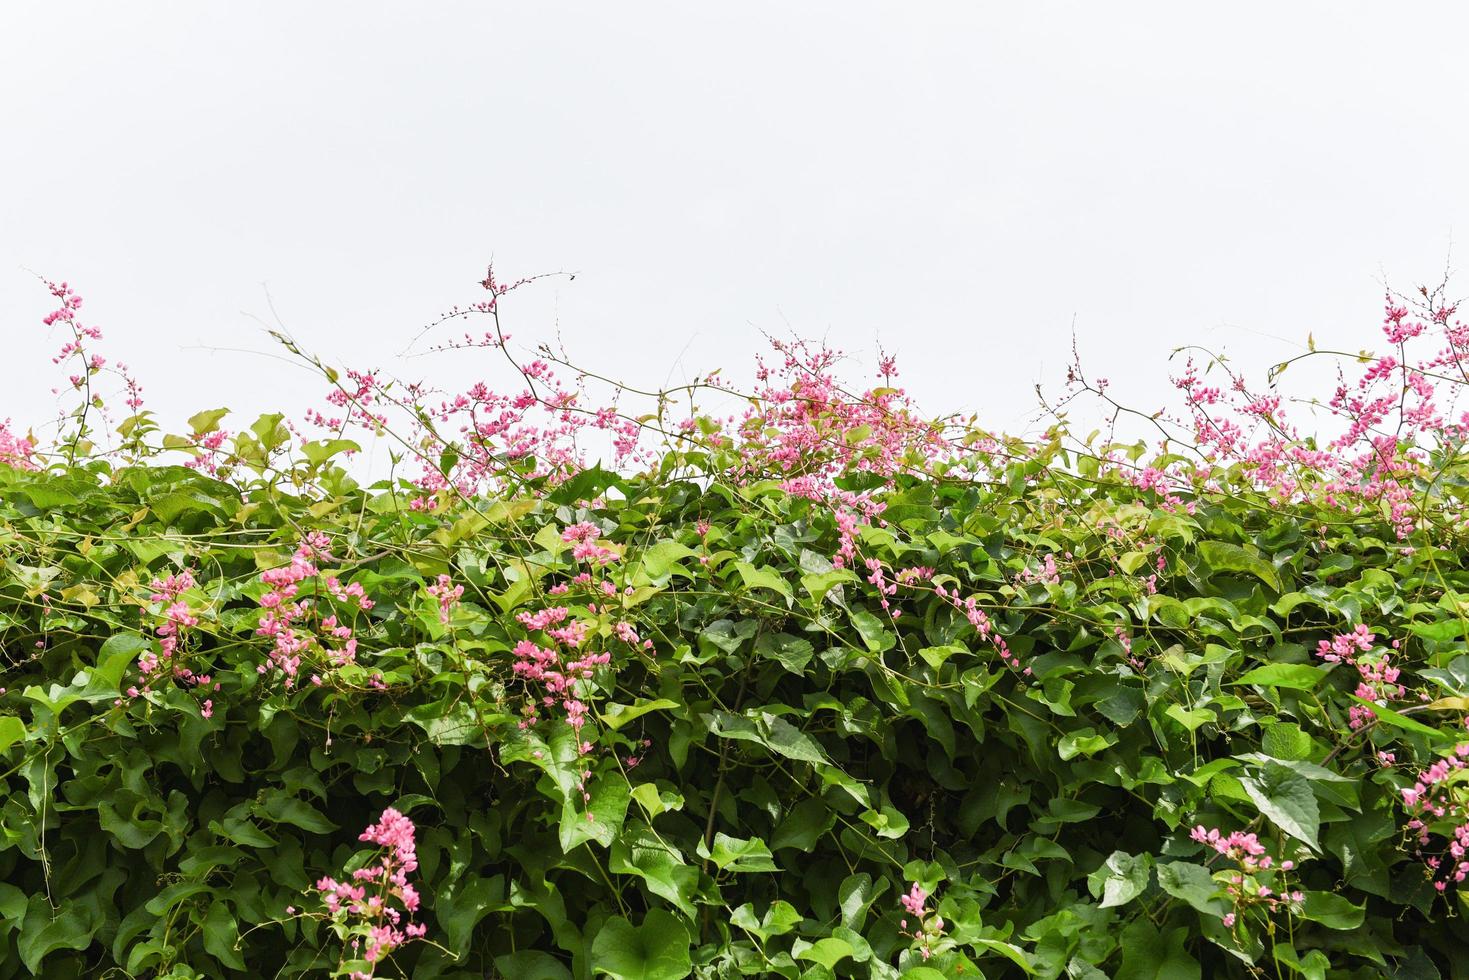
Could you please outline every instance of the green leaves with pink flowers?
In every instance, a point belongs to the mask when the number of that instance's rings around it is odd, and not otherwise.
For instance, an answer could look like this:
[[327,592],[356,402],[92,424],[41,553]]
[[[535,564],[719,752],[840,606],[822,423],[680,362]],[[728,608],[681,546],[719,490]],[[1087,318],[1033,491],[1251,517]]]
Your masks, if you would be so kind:
[[[348,447],[314,444],[301,465],[333,485],[298,494],[270,482],[236,486],[175,466],[53,474],[0,468],[0,638],[10,662],[0,686],[0,976],[108,971],[172,977],[347,974],[366,967],[373,915],[330,913],[319,902],[323,876],[348,887],[380,858],[357,835],[390,807],[417,826],[413,921],[427,935],[394,945],[373,968],[379,976],[603,978],[1244,977],[1255,971],[1363,978],[1401,967],[1426,977],[1469,954],[1450,910],[1463,911],[1448,844],[1462,814],[1468,576],[1451,548],[1406,552],[1371,514],[1347,524],[1238,493],[1200,494],[1190,515],[1123,479],[1015,464],[991,482],[903,475],[880,485],[889,525],[845,529],[832,510],[770,483],[593,473],[577,483],[415,509],[415,489],[355,486],[336,467]],[[853,559],[834,567],[849,531]],[[250,439],[277,438],[269,418]]]

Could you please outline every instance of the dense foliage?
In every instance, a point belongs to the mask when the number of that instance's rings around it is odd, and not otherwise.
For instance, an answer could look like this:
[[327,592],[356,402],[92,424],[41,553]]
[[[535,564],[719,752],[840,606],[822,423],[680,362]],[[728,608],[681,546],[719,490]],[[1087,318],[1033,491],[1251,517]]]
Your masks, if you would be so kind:
[[[1185,382],[1202,457],[1067,444],[1062,427],[1031,445],[922,420],[891,386],[848,396],[830,380],[828,358],[795,345],[741,418],[671,417],[578,407],[538,362],[526,367],[527,398],[395,399],[376,377],[324,369],[341,413],[314,439],[270,415],[226,441],[220,412],[200,413],[186,434],[161,439],[146,412],[128,416],[115,450],[93,442],[97,376],[66,287],[55,288],[83,365],[72,384],[87,396],[49,449],[0,429],[0,642],[6,662],[0,705],[0,976],[107,976],[722,977],[1428,977],[1464,975],[1469,733],[1469,574],[1462,569],[1464,470],[1451,421],[1362,460],[1299,437],[1236,385],[1267,439],[1251,442],[1205,414],[1197,375]],[[402,448],[425,472],[363,486],[350,473],[351,426],[392,432],[388,408],[414,406]],[[618,439],[619,470],[585,465],[568,447],[586,425]],[[458,411],[485,423],[492,407],[499,423],[439,436]],[[515,413],[536,409],[563,420],[532,435]],[[668,436],[654,451],[634,444],[650,429]],[[1356,435],[1379,439],[1382,415]]]

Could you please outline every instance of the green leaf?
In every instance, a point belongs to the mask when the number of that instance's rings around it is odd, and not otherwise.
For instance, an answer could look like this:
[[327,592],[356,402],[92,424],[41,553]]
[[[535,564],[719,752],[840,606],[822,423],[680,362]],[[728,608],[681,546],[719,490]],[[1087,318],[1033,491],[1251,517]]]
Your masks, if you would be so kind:
[[1312,784],[1327,783],[1342,785],[1356,785],[1359,781],[1359,777],[1345,775],[1303,759],[1291,759],[1259,753],[1242,753],[1235,757],[1238,761],[1261,766],[1273,763],[1284,767],[1300,775]]
[[1184,944],[1189,932],[1184,928],[1176,928],[1163,935],[1146,919],[1138,919],[1121,931],[1119,944],[1122,951],[1122,962],[1113,980],[1198,980],[1201,976],[1200,965],[1187,953]]
[[784,719],[766,712],[761,712],[754,718],[714,710],[706,717],[709,730],[717,736],[757,743],[780,755],[803,762],[827,763],[826,756],[815,741]]
[[855,610],[850,615],[850,620],[868,650],[875,653],[884,652],[893,648],[896,644],[896,637],[892,632],[886,629],[882,621],[875,615],[865,610]]
[[718,832],[714,835],[712,848],[706,848],[702,840],[698,842],[697,851],[699,857],[711,860],[720,870],[752,872],[772,872],[780,870],[774,861],[771,851],[761,838],[739,839]]
[[698,552],[674,540],[661,540],[640,555],[644,569],[651,578],[660,579],[667,575],[678,562],[685,558],[696,557]]
[[458,745],[478,745],[483,748],[489,738],[481,717],[477,715],[473,706],[463,699],[459,699],[447,706],[437,702],[416,705],[403,713],[404,720],[422,728],[431,743],[441,746]]
[[1187,709],[1181,705],[1173,704],[1166,709],[1165,714],[1179,723],[1191,733],[1195,731],[1204,724],[1218,721],[1212,708],[1203,707]]
[[594,840],[605,848],[610,846],[623,824],[630,801],[630,786],[626,779],[617,774],[610,774],[598,780],[590,790],[591,801],[585,803],[579,794],[569,794],[563,804],[559,829],[559,838],[562,851],[568,853],[585,842]]
[[650,712],[680,708],[679,702],[668,699],[638,701],[632,705],[609,703],[602,708],[602,721],[608,728],[615,730]]
[[19,584],[24,588],[28,596],[37,596],[49,589],[52,582],[62,574],[62,568],[54,566],[35,566],[23,564],[8,557],[5,561],[5,567]]
[[812,849],[820,838],[835,824],[837,816],[826,802],[818,797],[804,800],[792,807],[773,834],[771,843],[772,849],[793,848],[804,851]]
[[89,673],[84,698],[89,701],[108,700],[115,698],[120,688],[122,679],[131,663],[142,651],[152,649],[152,642],[136,633],[119,633],[111,636],[104,642],[98,654],[96,665]]
[[447,446],[440,452],[437,467],[440,474],[446,478],[450,478],[461,459],[461,454],[457,448],[451,444]]
[[1262,768],[1258,776],[1241,777],[1240,783],[1262,814],[1282,830],[1319,852],[1320,813],[1316,798],[1307,779],[1284,765],[1269,763]]
[[900,812],[890,805],[883,805],[879,811],[869,809],[861,814],[861,819],[871,827],[878,838],[894,839],[902,837],[908,832],[910,824],[907,818]]
[[608,860],[611,873],[635,875],[643,879],[649,891],[673,904],[689,918],[697,915],[693,900],[700,877],[699,869],[686,864],[681,853],[666,841],[661,839],[645,824],[634,822],[614,839]]
[[1100,736],[1091,728],[1085,728],[1075,732],[1069,732],[1058,741],[1058,755],[1061,760],[1070,761],[1078,756],[1089,757],[1107,749],[1117,741],[1118,737],[1113,731]]
[[1262,750],[1265,755],[1278,759],[1291,761],[1304,760],[1310,756],[1312,748],[1312,739],[1295,723],[1277,723],[1266,727],[1262,740]]
[[844,879],[838,891],[838,900],[842,915],[842,924],[847,928],[860,929],[865,921],[867,912],[880,889],[875,889],[872,876],[866,873],[855,873]]
[[858,577],[849,569],[842,568],[818,573],[808,573],[801,576],[801,581],[803,588],[811,597],[814,603],[819,604],[828,594],[831,590],[843,584],[856,581]]
[[1232,543],[1208,540],[1198,543],[1198,553],[1207,567],[1213,571],[1241,572],[1253,575],[1277,592],[1281,592],[1281,584],[1276,570],[1270,563]]
[[[25,893],[15,886],[8,883],[0,882],[0,924],[23,921],[27,908],[27,899]],[[4,935],[4,929],[0,927],[0,935]]]
[[504,879],[498,875],[487,878],[472,874],[464,874],[435,896],[434,914],[443,932],[443,942],[460,956],[468,951],[475,926],[488,915],[498,911],[508,911],[511,907],[504,902]]
[[1328,958],[1318,949],[1310,950],[1306,956],[1300,958],[1294,949],[1284,944],[1276,944],[1271,951],[1276,962],[1282,963],[1307,980],[1326,980],[1331,964]]
[[1014,944],[993,939],[983,938],[976,938],[970,942],[975,948],[1000,955],[1012,962],[1028,975],[1034,975],[1038,972],[1022,949]]
[[802,917],[792,904],[782,900],[777,900],[770,905],[761,921],[761,933],[766,936],[782,935],[791,931],[802,921]]
[[238,949],[239,939],[238,921],[228,902],[217,898],[211,905],[203,923],[202,933],[205,949],[229,969],[243,971],[248,969]]
[[1228,907],[1221,897],[1223,889],[1213,878],[1208,869],[1200,865],[1187,862],[1171,862],[1157,865],[1157,876],[1160,887],[1168,894],[1184,901],[1199,911],[1208,914],[1221,916],[1228,912]]
[[546,498],[551,502],[557,504],[573,504],[580,501],[593,499],[602,495],[605,491],[618,485],[620,481],[619,474],[603,469],[598,464],[577,473],[556,487]]
[[1120,556],[1117,560],[1118,568],[1128,575],[1135,574],[1151,557],[1148,553],[1137,551],[1129,551]]
[[33,976],[40,975],[40,964],[46,955],[57,949],[83,950],[92,943],[92,931],[76,908],[64,908],[53,912],[42,894],[32,895],[17,942],[18,953],[28,972]]
[[845,940],[834,937],[825,937],[814,943],[809,944],[799,941],[793,948],[793,957],[798,960],[808,960],[817,963],[833,971],[837,963],[843,959],[853,956],[856,951],[852,945]]
[[147,845],[163,831],[163,823],[157,820],[130,819],[119,813],[111,800],[104,800],[99,802],[97,807],[99,827],[117,840],[124,847],[139,849]]
[[199,894],[214,893],[214,888],[205,882],[197,881],[180,881],[166,887],[145,904],[146,911],[155,916],[161,916],[177,905]]
[[516,952],[495,957],[494,962],[498,975],[507,978],[523,978],[523,980],[572,980],[572,974],[564,964],[548,953],[536,950],[521,950]]
[[161,494],[150,501],[151,510],[161,523],[171,525],[185,514],[201,513],[207,515],[219,514],[221,510],[218,502],[201,494],[178,491]]
[[640,783],[632,788],[631,797],[639,803],[650,817],[663,813],[681,809],[684,802],[682,796],[673,791],[661,790],[653,783]]
[[1102,866],[1088,877],[1089,888],[1093,897],[1101,897],[1100,908],[1106,908],[1124,905],[1144,892],[1151,878],[1154,858],[1148,854],[1130,855],[1122,851],[1114,851]]
[[799,675],[803,674],[814,655],[814,649],[810,641],[782,632],[770,634],[762,634],[757,641],[756,650],[761,656],[778,661],[790,673]]
[[307,442],[300,447],[310,464],[318,466],[334,456],[346,452],[359,452],[361,447],[354,441],[346,439],[332,439]]
[[761,712],[759,717],[765,734],[765,744],[774,751],[788,758],[814,763],[827,763],[827,757],[815,740],[784,719],[767,712]]
[[735,562],[734,567],[738,572],[746,589],[765,588],[772,590],[789,599],[793,599],[793,594],[788,583],[780,575],[777,571],[767,566],[757,568],[745,562]]
[[1238,685],[1250,685],[1305,690],[1311,690],[1317,687],[1326,675],[1326,670],[1307,664],[1281,663],[1273,663],[1256,668],[1247,672],[1232,683]]
[[1343,896],[1331,892],[1307,891],[1304,895],[1303,907],[1301,914],[1306,918],[1336,930],[1353,930],[1362,925],[1365,915],[1364,908],[1353,904]]
[[1240,763],[1236,760],[1231,758],[1219,758],[1211,761],[1191,772],[1181,774],[1183,778],[1201,788],[1209,784],[1215,775],[1226,770],[1238,767]]
[[[1446,668],[1435,668],[1423,669],[1418,672],[1424,677],[1433,680],[1449,693],[1455,695],[1469,693],[1469,656],[1460,655],[1452,660]],[[1450,624],[1454,627],[1456,636],[1459,629],[1457,621]]]
[[787,934],[803,919],[791,904],[782,900],[777,900],[771,904],[762,919],[757,920],[754,913],[754,906],[747,903],[735,909],[730,916],[731,923],[758,937],[763,942],[774,936]]
[[15,744],[21,743],[25,740],[26,729],[24,724],[20,718],[12,715],[0,716],[0,753]]
[[278,841],[261,830],[248,820],[237,818],[228,818],[222,821],[211,821],[208,826],[211,831],[235,843],[249,847],[266,848],[277,846]]
[[44,483],[27,483],[20,488],[35,507],[42,509],[58,508],[79,503],[79,497],[58,480],[50,480]]
[[338,825],[334,823],[305,801],[278,793],[273,795],[268,803],[256,808],[256,814],[281,823],[289,824],[313,833],[326,834],[338,829]]
[[749,638],[753,637],[758,630],[759,624],[753,620],[743,620],[737,623],[726,619],[720,619],[711,624],[700,634],[726,653],[732,654],[737,652]]
[[250,430],[257,438],[263,447],[268,450],[274,449],[281,445],[289,438],[290,434],[284,425],[284,415],[277,413],[263,414],[250,426]]
[[220,422],[230,411],[227,407],[198,412],[186,421],[195,436],[207,435],[217,430]]
[[625,918],[617,915],[606,920],[591,944],[590,964],[595,973],[608,975],[616,980],[684,980],[692,971],[689,933],[683,921],[662,909],[654,909],[648,913],[639,926],[635,927]]

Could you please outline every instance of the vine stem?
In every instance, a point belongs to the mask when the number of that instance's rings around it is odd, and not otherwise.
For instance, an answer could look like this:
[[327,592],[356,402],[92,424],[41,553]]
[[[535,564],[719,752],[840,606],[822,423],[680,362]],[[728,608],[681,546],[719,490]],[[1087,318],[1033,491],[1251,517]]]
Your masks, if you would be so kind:
[[[721,796],[725,781],[729,740],[725,739],[721,745],[717,771],[717,779],[710,798],[709,809],[704,832],[705,850],[711,852],[711,857],[704,860],[701,871],[707,874],[712,857],[712,843],[717,807]],[[746,691],[753,660],[748,660],[742,674],[733,709],[737,713],[741,708]],[[710,907],[706,905],[701,916],[700,929],[701,941],[707,929],[710,915]],[[758,632],[754,640],[758,641]]]

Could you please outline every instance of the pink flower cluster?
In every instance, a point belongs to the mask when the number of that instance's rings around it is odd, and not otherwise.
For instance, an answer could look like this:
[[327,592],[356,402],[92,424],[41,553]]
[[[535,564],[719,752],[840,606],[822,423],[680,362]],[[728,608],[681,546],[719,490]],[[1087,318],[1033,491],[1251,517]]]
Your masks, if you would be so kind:
[[1344,662],[1353,663],[1356,653],[1372,651],[1376,637],[1365,624],[1360,624],[1352,632],[1337,635],[1328,640],[1322,640],[1318,642],[1317,656],[1330,663]]
[[[130,698],[136,699],[155,689],[159,683],[171,681],[180,686],[206,692],[217,692],[221,687],[210,675],[191,666],[183,644],[189,630],[197,626],[200,620],[182,594],[196,585],[192,572],[186,569],[178,573],[161,578],[155,577],[150,584],[149,602],[159,608],[159,622],[154,631],[158,637],[159,653],[143,652],[138,659],[139,682],[128,687],[125,693]],[[214,703],[210,697],[200,699],[200,711],[204,718],[212,718]]]
[[781,488],[793,496],[811,500],[827,507],[832,516],[838,535],[838,547],[831,559],[834,568],[843,568],[853,564],[856,556],[856,540],[861,526],[880,523],[879,519],[887,504],[876,499],[872,491],[856,492],[827,485],[819,478],[812,475],[804,475],[781,482]]
[[874,586],[878,593],[880,606],[895,619],[902,611],[892,609],[890,599],[898,592],[898,583],[888,581],[886,575],[886,567],[880,559],[869,558],[864,560],[868,571],[867,581]]
[[525,728],[539,719],[539,708],[559,706],[578,738],[578,744],[584,754],[592,747],[580,734],[587,721],[587,705],[577,697],[576,684],[580,681],[590,681],[598,668],[610,665],[610,652],[581,652],[579,648],[589,633],[588,624],[571,618],[569,607],[558,606],[518,614],[517,620],[529,630],[539,632],[550,641],[544,647],[529,639],[520,640],[512,651],[515,659],[512,669],[516,676],[541,688],[540,696],[526,704],[521,727]]
[[927,892],[915,881],[907,894],[900,896],[901,903],[909,914],[918,917],[923,916],[926,912],[925,904],[927,897]]
[[224,449],[224,445],[230,434],[226,429],[217,429],[211,432],[191,435],[191,457],[183,464],[189,468],[199,470],[213,476],[219,476],[228,456]]
[[1273,859],[1267,854],[1264,846],[1259,843],[1256,834],[1236,831],[1224,836],[1219,829],[1208,829],[1200,824],[1191,830],[1190,837],[1194,840],[1212,847],[1216,852],[1240,863],[1243,869],[1250,873],[1270,867]]
[[[899,896],[900,902],[907,915],[899,919],[900,933],[918,944],[919,953],[926,962],[933,954],[935,943],[943,937],[945,922],[939,915],[930,913],[926,906],[928,892],[915,882],[907,893]],[[917,920],[910,929],[908,916],[912,916]]]
[[[1383,331],[1393,353],[1361,356],[1368,365],[1354,382],[1343,377],[1325,406],[1343,425],[1334,437],[1316,442],[1291,427],[1280,395],[1255,391],[1223,361],[1215,361],[1228,378],[1227,390],[1204,384],[1193,361],[1173,382],[1185,395],[1193,441],[1208,464],[1241,464],[1249,480],[1282,502],[1309,499],[1353,513],[1381,510],[1402,539],[1418,528],[1413,481],[1422,477],[1430,449],[1459,440],[1469,429],[1469,412],[1454,416],[1451,410],[1469,366],[1469,327],[1455,319],[1456,307],[1443,301],[1443,289],[1419,291],[1421,320],[1413,318],[1407,305],[1391,295],[1386,298]],[[1165,494],[1170,487],[1186,493],[1195,484],[1183,467],[1174,467],[1139,482]],[[1429,324],[1440,334],[1438,350],[1428,354],[1410,355],[1409,344],[1428,334]],[[1073,367],[1071,383],[1085,385],[1078,368]]]
[[933,587],[935,594],[948,602],[964,615],[969,623],[973,626],[981,639],[991,643],[1005,665],[1028,676],[1032,674],[1031,668],[1021,664],[1018,657],[1011,652],[1006,641],[994,626],[988,615],[979,607],[976,599],[972,596],[961,601],[957,593],[949,590],[939,583]]
[[[1254,833],[1232,832],[1226,835],[1216,828],[1210,829],[1200,825],[1191,829],[1190,838],[1212,848],[1215,852],[1236,862],[1240,870],[1229,873],[1224,890],[1236,910],[1223,916],[1223,924],[1230,929],[1236,924],[1238,913],[1252,907],[1260,908],[1268,912],[1278,910],[1299,911],[1305,895],[1298,890],[1275,890],[1276,879],[1294,870],[1296,863],[1288,859],[1277,864]],[[1261,881],[1258,876],[1266,872],[1275,872]]]
[[[617,617],[614,602],[587,602],[585,616],[574,615],[570,606],[560,605],[519,612],[515,620],[533,635],[518,641],[513,649],[512,673],[527,685],[528,695],[519,725],[523,731],[542,720],[542,712],[554,708],[574,732],[578,754],[584,756],[594,751],[594,740],[586,730],[592,716],[588,701],[594,693],[597,670],[612,666],[612,649],[586,649],[589,638],[605,630],[628,649],[645,653],[654,650],[653,640],[642,637],[633,623]],[[596,578],[591,572],[580,572],[568,583],[562,583],[548,590],[554,595],[566,595],[574,588],[591,592],[593,598],[615,599],[620,593],[609,577]],[[601,549],[596,543],[599,536],[593,524],[585,522],[567,527],[562,539]],[[599,569],[608,557],[619,557],[609,548],[605,554],[587,552],[583,558]],[[586,785],[592,771],[584,768],[580,774],[580,791],[584,802],[591,798]],[[625,760],[629,768],[639,764],[642,756],[630,755]],[[644,750],[651,744],[644,739],[639,744]],[[622,595],[633,592],[629,586]]]
[[935,568],[924,566],[910,566],[898,570],[895,576],[896,581],[903,585],[910,585],[920,582],[930,581],[935,573]]
[[[1462,883],[1469,877],[1469,799],[1451,784],[1451,778],[1465,769],[1469,754],[1469,743],[1458,745],[1452,754],[1441,758],[1418,774],[1414,784],[1401,790],[1404,806],[1412,816],[1407,827],[1416,834],[1417,851],[1435,878],[1434,887],[1441,892],[1446,890],[1447,882]],[[1430,843],[1434,823],[1447,841],[1438,854],[1424,854]]]
[[[550,639],[550,644],[543,647],[528,639],[520,640],[512,651],[515,659],[512,669],[516,676],[541,688],[539,699],[527,700],[519,726],[523,730],[540,720],[539,708],[559,707],[574,734],[578,754],[584,756],[592,752],[593,742],[583,733],[589,718],[589,706],[578,696],[577,683],[591,681],[597,669],[611,663],[611,654],[607,652],[577,652],[588,632],[586,625],[578,620],[566,621],[570,611],[565,607],[551,607],[535,613],[520,613],[517,618],[528,629],[537,630]],[[578,786],[583,802],[591,802],[588,785],[591,769],[580,769],[578,776]],[[585,816],[589,822],[595,819],[589,810]]]
[[[1349,513],[1385,517],[1400,538],[1407,538],[1422,524],[1424,498],[1414,485],[1427,477],[1432,451],[1459,444],[1469,430],[1469,413],[1456,410],[1455,403],[1469,385],[1469,326],[1456,319],[1457,306],[1445,300],[1446,284],[1431,290],[1422,286],[1415,297],[1386,296],[1382,332],[1392,351],[1375,356],[1366,350],[1356,359],[1367,366],[1352,380],[1339,370],[1339,382],[1329,399],[1282,397],[1277,380],[1292,360],[1272,369],[1266,390],[1255,389],[1221,357],[1207,366],[1220,369],[1225,383],[1209,386],[1192,358],[1173,382],[1184,398],[1185,414],[1181,418],[1165,410],[1136,412],[1162,433],[1157,452],[1167,455],[1183,445],[1198,459],[1150,466],[1117,449],[1101,456],[1106,468],[1158,496],[1163,509],[1192,511],[1198,492],[1219,492],[1231,480],[1264,492],[1277,503],[1311,501]],[[1088,382],[1077,357],[1068,371],[1066,395],[1050,410],[1062,419],[1061,409],[1082,393],[1091,393],[1110,408],[1113,428],[1125,409],[1107,393],[1106,381]],[[1289,402],[1324,405],[1339,427],[1334,433],[1301,433],[1287,417]],[[1462,531],[1466,523],[1463,510],[1452,504],[1431,515]],[[1431,335],[1438,337],[1436,349],[1420,350]]]
[[435,584],[427,587],[427,592],[439,602],[439,617],[444,626],[450,623],[452,607],[462,598],[464,591],[463,585],[453,585],[451,577],[447,574],[440,574]]
[[[307,421],[338,433],[354,426],[379,432],[387,423],[388,409],[403,409],[414,430],[405,442],[415,447],[422,471],[414,482],[421,492],[410,504],[416,510],[435,510],[443,493],[473,495],[522,484],[527,479],[545,478],[553,486],[586,467],[579,439],[591,431],[611,438],[615,464],[643,464],[653,459],[639,443],[644,423],[621,415],[614,406],[589,405],[582,375],[572,384],[563,383],[552,366],[552,352],[544,350],[541,358],[516,366],[525,386],[512,393],[496,392],[482,381],[453,396],[415,384],[400,386],[401,396],[375,372],[345,371],[327,397],[335,412],[311,412]],[[511,290],[534,280],[536,276],[507,285],[497,282],[492,269],[481,284],[491,298],[449,310],[438,322],[481,314],[495,319],[495,329],[478,339],[466,334],[463,342],[450,342],[436,348],[443,351],[479,348],[505,351],[509,336],[498,327],[498,300]],[[453,466],[441,465],[452,450]]]
[[[1357,698],[1382,704],[1388,701],[1403,699],[1407,691],[1399,682],[1400,670],[1390,662],[1393,654],[1385,650],[1376,655],[1360,656],[1373,650],[1377,637],[1364,625],[1359,625],[1351,632],[1338,635],[1318,643],[1317,656],[1329,663],[1344,663],[1354,667],[1358,672],[1360,680],[1354,692]],[[1349,708],[1348,724],[1354,730],[1360,729],[1377,717],[1367,705],[1354,705]],[[1400,641],[1394,640],[1391,645],[1395,651],[1400,647]]]
[[385,850],[374,861],[354,871],[346,882],[330,876],[323,876],[315,886],[331,919],[352,935],[351,948],[372,966],[372,970],[351,972],[352,980],[371,980],[376,967],[400,945],[425,936],[426,926],[410,921],[420,906],[420,895],[407,878],[417,867],[414,821],[394,808],[386,808],[377,823],[371,825],[359,836],[359,840],[377,845]]
[[17,469],[34,469],[38,466],[34,460],[35,446],[28,437],[16,435],[9,427],[9,420],[0,423],[0,465],[7,465]]
[[854,473],[869,473],[885,477],[922,470],[953,455],[953,448],[944,440],[943,425],[919,417],[904,391],[890,386],[897,372],[893,358],[884,356],[879,365],[883,385],[853,395],[838,385],[833,369],[842,352],[802,341],[771,341],[782,362],[774,368],[757,359],[756,377],[760,387],[736,427],[740,462],[735,474],[759,480],[778,473],[786,492],[824,504],[832,515],[838,530],[838,548],[831,561],[837,568],[848,566],[855,558],[855,540],[860,526],[877,522],[886,506],[869,491],[856,492],[838,486],[837,478]]
[[1017,575],[1017,580],[1023,584],[1060,584],[1060,578],[1059,571],[1053,554],[1047,552],[1036,568],[1026,565]]
[[1133,638],[1128,630],[1120,626],[1114,626],[1113,631],[1114,638],[1122,648],[1124,659],[1137,673],[1141,674],[1145,672],[1145,662],[1133,652]]
[[[42,281],[59,304],[44,316],[42,321],[48,328],[61,324],[70,332],[70,336],[52,357],[53,364],[69,364],[73,373],[67,378],[71,389],[81,394],[82,400],[73,416],[76,426],[73,444],[91,432],[86,419],[88,410],[95,407],[106,417],[106,403],[100,392],[94,391],[92,379],[106,370],[120,379],[124,387],[124,405],[132,413],[138,413],[143,406],[142,388],[123,363],[115,362],[109,367],[106,359],[88,350],[90,342],[102,340],[100,328],[81,322],[79,312],[84,300],[65,282]],[[5,461],[3,442],[0,442],[0,461]]]
[[913,566],[900,569],[890,577],[888,566],[878,558],[865,558],[864,563],[868,570],[866,581],[875,587],[880,606],[895,622],[902,614],[902,610],[893,606],[901,586],[915,591],[921,588],[919,583],[930,581],[935,573],[933,568],[922,566]]
[[[269,637],[273,643],[265,661],[256,668],[263,675],[273,670],[282,676],[285,690],[291,690],[298,682],[304,657],[319,651],[328,667],[340,667],[356,662],[358,641],[351,626],[341,621],[335,611],[322,615],[322,592],[341,603],[348,610],[369,610],[374,604],[358,584],[343,585],[334,575],[322,577],[317,562],[332,560],[330,540],[320,531],[309,532],[286,565],[264,571],[259,578],[270,588],[259,598],[259,604],[265,611],[256,630],[257,635]],[[301,596],[301,585],[309,580],[317,585],[311,596]],[[312,683],[321,684],[319,675],[312,674]]]
[[[893,357],[879,357],[879,385],[854,394],[839,385],[833,368],[841,352],[801,341],[771,341],[781,363],[772,366],[757,358],[757,385],[743,413],[720,417],[701,414],[693,400],[700,390],[730,391],[716,372],[685,386],[689,401],[685,418],[664,418],[670,399],[659,396],[657,412],[638,415],[617,407],[630,390],[613,384],[609,402],[597,405],[585,385],[597,376],[576,370],[546,346],[528,363],[512,357],[499,322],[499,299],[534,276],[505,287],[490,272],[482,283],[491,298],[452,309],[437,322],[480,314],[494,319],[494,330],[439,346],[437,350],[492,349],[502,352],[525,384],[518,392],[497,392],[482,382],[450,397],[415,384],[397,385],[371,372],[331,372],[330,413],[314,412],[307,420],[340,434],[352,426],[380,432],[390,408],[398,408],[413,429],[404,436],[423,466],[412,508],[433,510],[448,493],[469,496],[542,479],[552,487],[586,467],[578,439],[593,432],[611,440],[614,465],[647,465],[659,457],[642,441],[646,432],[669,443],[734,453],[730,477],[742,483],[777,478],[788,493],[814,501],[829,512],[838,530],[833,564],[844,568],[854,561],[857,535],[862,526],[880,522],[885,505],[874,491],[840,487],[838,479],[854,474],[922,473],[955,460],[969,463],[999,447],[992,438],[974,439],[967,429],[952,441],[946,440],[946,424],[920,416],[903,390],[892,387],[897,370]],[[576,539],[577,560],[604,561],[615,558],[589,537]],[[558,364],[577,372],[570,385],[557,376]]]
[[617,560],[620,557],[617,552],[597,543],[602,531],[593,523],[584,521],[569,526],[563,530],[561,537],[564,542],[574,543],[573,558],[577,561],[584,561],[597,565],[604,565]]

